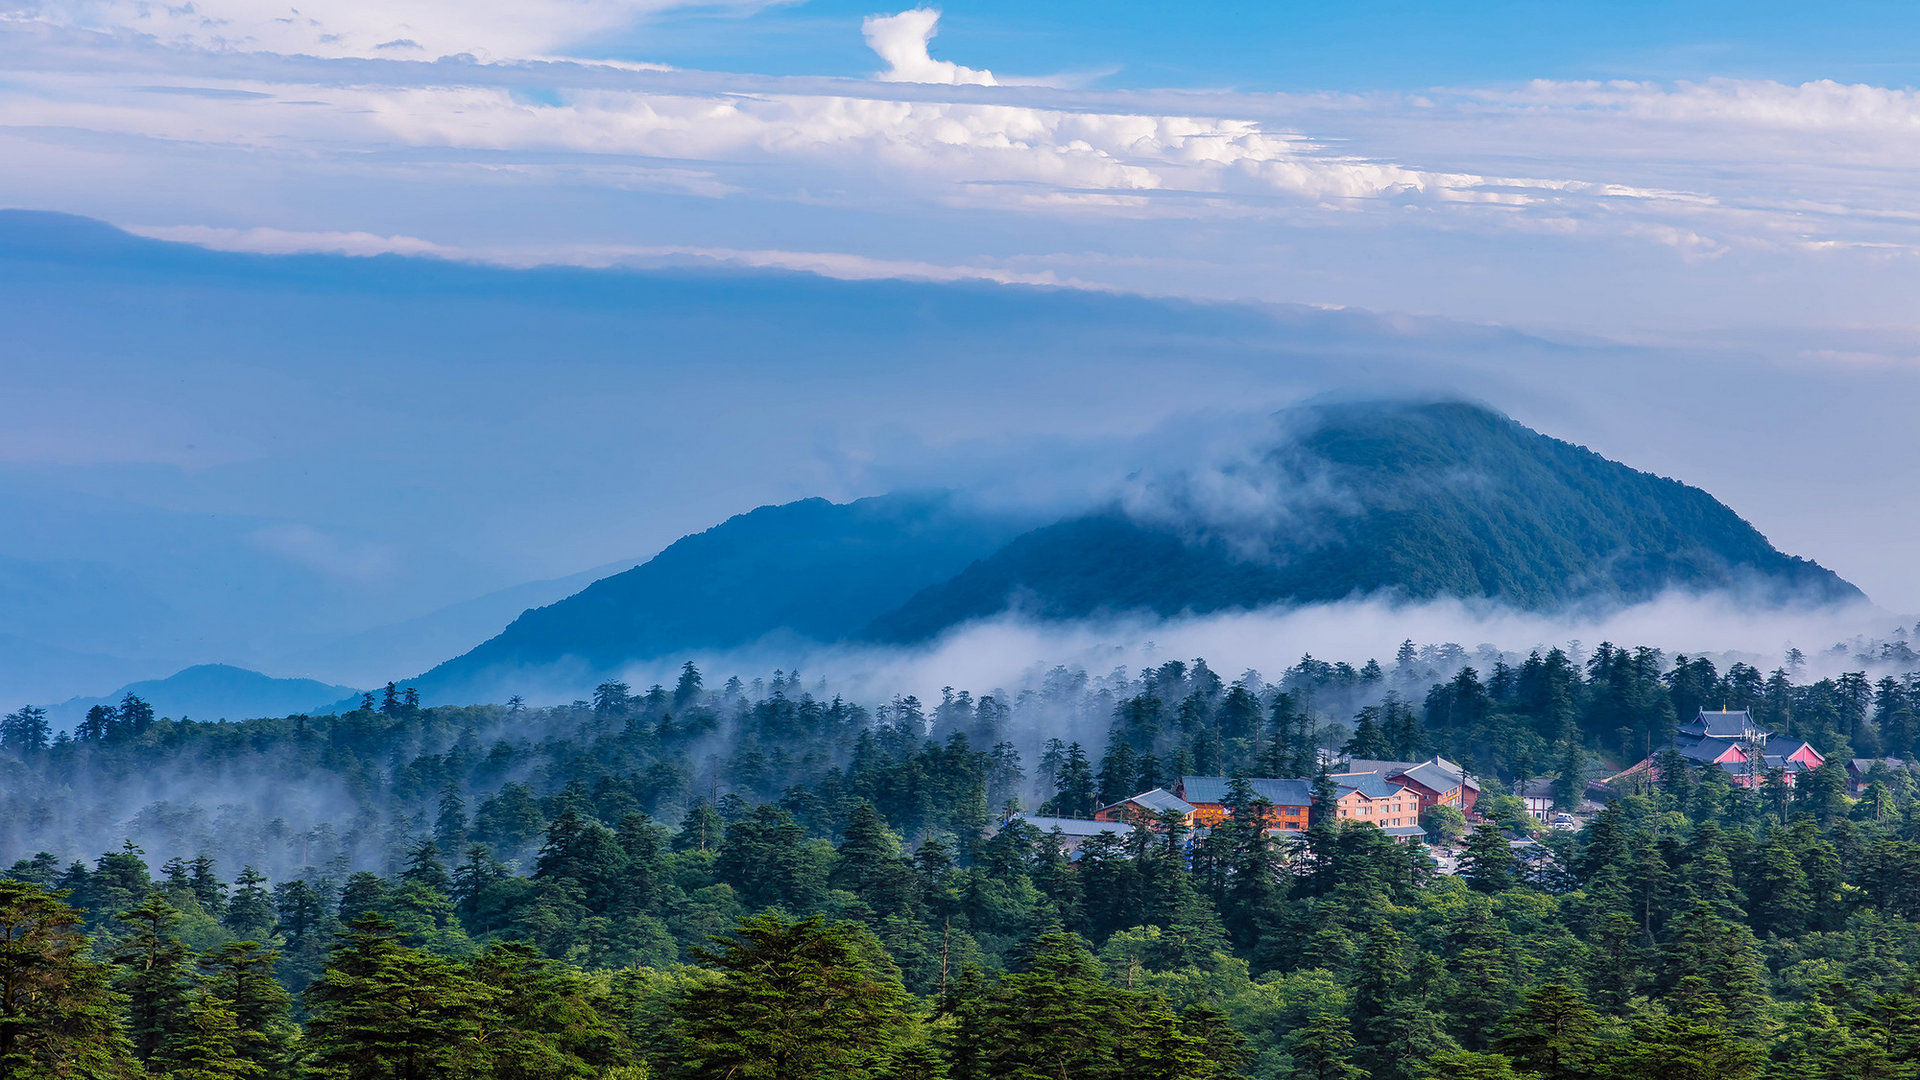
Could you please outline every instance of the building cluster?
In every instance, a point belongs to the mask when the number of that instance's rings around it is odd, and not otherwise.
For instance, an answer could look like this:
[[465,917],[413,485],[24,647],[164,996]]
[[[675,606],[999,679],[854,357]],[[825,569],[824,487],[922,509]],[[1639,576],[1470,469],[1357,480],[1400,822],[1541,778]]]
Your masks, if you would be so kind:
[[[1371,823],[1397,839],[1406,840],[1422,835],[1421,816],[1435,806],[1455,806],[1472,821],[1480,787],[1459,765],[1440,756],[1419,762],[1352,759],[1330,777],[1337,791],[1335,814],[1338,819]],[[1684,762],[1723,770],[1734,784],[1753,789],[1775,774],[1789,785],[1826,762],[1824,756],[1805,740],[1779,738],[1756,724],[1749,710],[1702,710],[1692,720],[1676,726],[1671,750]],[[1232,779],[1220,776],[1181,776],[1170,789],[1156,788],[1099,808],[1091,820],[1025,815],[1019,817],[1045,832],[1058,832],[1069,851],[1095,835],[1129,836],[1136,828],[1159,829],[1170,819],[1196,831],[1215,828],[1232,816]],[[1284,836],[1304,832],[1313,818],[1314,780],[1303,778],[1251,778],[1246,781],[1268,831]],[[1888,772],[1911,768],[1901,759],[1853,759],[1847,763],[1849,787],[1856,796]],[[1548,821],[1556,810],[1553,781],[1537,779],[1516,783],[1514,791],[1535,818]],[[1665,750],[1590,788],[1606,797],[1615,781],[1658,781]]]
[[[1402,841],[1422,836],[1421,814],[1433,806],[1453,806],[1470,815],[1481,788],[1458,764],[1439,757],[1420,762],[1353,760],[1331,778],[1337,791],[1334,812],[1338,819],[1369,823]],[[1124,837],[1137,828],[1159,829],[1170,818],[1191,829],[1212,829],[1232,817],[1231,778],[1219,776],[1181,776],[1171,790],[1156,788],[1099,808],[1091,821],[1023,815],[1024,820],[1045,832],[1057,831],[1069,851],[1102,832]],[[1302,778],[1249,778],[1247,782],[1268,831],[1283,835],[1304,832],[1312,818],[1314,780]]]
[[[1702,708],[1696,718],[1676,727],[1672,749],[1685,762],[1722,769],[1737,786],[1755,788],[1776,770],[1788,786],[1796,783],[1798,777],[1824,764],[1824,756],[1804,740],[1775,739],[1773,732],[1758,727],[1748,710],[1707,710]],[[1609,781],[1642,777],[1659,780],[1661,752],[1612,777]]]

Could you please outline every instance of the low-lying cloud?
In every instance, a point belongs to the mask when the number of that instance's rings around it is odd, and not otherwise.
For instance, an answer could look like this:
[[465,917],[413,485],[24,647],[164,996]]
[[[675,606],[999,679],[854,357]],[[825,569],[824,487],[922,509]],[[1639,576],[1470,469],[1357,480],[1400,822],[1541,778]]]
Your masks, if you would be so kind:
[[[621,676],[636,686],[672,682],[682,660],[691,658],[712,678],[782,670],[801,673],[803,685],[866,702],[883,702],[902,693],[937,702],[943,687],[1014,696],[1036,687],[1058,666],[1097,676],[1199,657],[1228,679],[1253,669],[1272,679],[1306,655],[1361,667],[1371,658],[1389,665],[1401,642],[1458,644],[1483,676],[1495,657],[1515,660],[1558,647],[1581,663],[1603,640],[1623,647],[1652,646],[1674,655],[1711,656],[1723,667],[1741,661],[1766,671],[1784,665],[1789,648],[1802,651],[1811,677],[1861,669],[1888,670],[1883,661],[1864,655],[1874,642],[1905,631],[1911,621],[1865,603],[1819,607],[1776,607],[1731,590],[1705,594],[1671,591],[1646,602],[1612,608],[1545,613],[1522,611],[1490,601],[1442,600],[1411,604],[1380,598],[1162,619],[1127,615],[1070,622],[1038,621],[1014,613],[960,626],[927,645],[908,647],[831,646],[788,641],[630,666]],[[559,702],[584,695],[590,686],[539,686],[537,672],[522,672],[528,698]]]

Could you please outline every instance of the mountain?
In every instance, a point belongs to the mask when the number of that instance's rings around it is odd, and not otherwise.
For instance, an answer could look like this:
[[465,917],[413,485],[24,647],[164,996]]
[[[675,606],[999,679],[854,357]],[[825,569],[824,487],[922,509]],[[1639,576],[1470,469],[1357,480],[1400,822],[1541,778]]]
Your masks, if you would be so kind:
[[71,727],[96,705],[115,705],[129,692],[152,704],[157,715],[179,718],[184,716],[202,720],[266,717],[319,711],[357,692],[351,688],[307,679],[277,678],[246,669],[220,664],[206,664],[187,668],[167,678],[131,683],[104,697],[71,699],[49,708],[49,717],[57,727]]
[[903,644],[925,641],[958,624],[1014,609],[1043,620],[1125,613],[1172,615],[1382,596],[1404,599],[1485,598],[1532,610],[1642,600],[1668,589],[1744,588],[1758,602],[1859,600],[1859,590],[1813,562],[1782,554],[1738,514],[1697,488],[1630,468],[1471,403],[1369,403],[1322,404],[1282,413],[1278,436],[1228,465],[1134,477],[1108,505],[1049,522],[979,514],[949,496],[892,495],[840,505],[817,499],[760,508],[674,544],[648,562],[518,618],[496,637],[412,682],[429,702],[471,701],[549,689],[575,695],[628,662],[669,658],[778,638]]
[[1737,514],[1700,489],[1620,465],[1587,449],[1533,431],[1490,409],[1466,403],[1373,403],[1312,406],[1284,416],[1291,435],[1226,476],[1228,490],[1265,496],[1265,505],[1219,507],[1218,488],[1181,477],[1147,487],[1122,504],[1028,532],[951,579],[929,587],[869,626],[867,637],[892,642],[920,641],[956,624],[1016,607],[1039,618],[1063,619],[1124,610],[1169,615],[1384,594],[1417,601],[1439,597],[1489,598],[1525,609],[1549,609],[1586,601],[1636,602],[1667,589],[1753,588],[1759,600],[1861,600],[1859,590],[1815,563],[1783,554]]
[[596,582],[565,600],[525,612],[496,637],[408,682],[429,702],[487,700],[535,673],[584,681],[628,662],[741,646],[778,633],[821,642],[847,639],[930,584],[950,578],[1036,523],[1028,517],[969,509],[951,494],[896,494],[837,504],[818,498],[756,509],[674,543],[642,565]]
[[434,610],[424,615],[372,628],[329,641],[306,651],[303,660],[312,670],[341,673],[340,677],[382,683],[396,671],[423,670],[440,659],[470,648],[498,632],[500,627],[530,609],[551,604],[579,592],[595,582],[633,567],[634,561],[619,561],[562,577],[521,583]]

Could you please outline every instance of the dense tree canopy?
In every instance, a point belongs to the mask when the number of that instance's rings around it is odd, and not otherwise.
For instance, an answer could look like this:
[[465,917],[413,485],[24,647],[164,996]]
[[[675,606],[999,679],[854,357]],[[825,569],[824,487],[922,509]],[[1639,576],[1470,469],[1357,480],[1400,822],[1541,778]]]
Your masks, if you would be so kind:
[[[871,708],[808,690],[795,675],[713,686],[689,667],[674,688],[607,685],[570,708],[421,709],[403,690],[337,715],[202,725],[112,709],[92,728],[0,750],[0,831],[15,862],[0,886],[0,1073],[6,1076],[435,1078],[752,1077],[1219,1079],[1229,1078],[1920,1076],[1920,793],[1900,759],[1914,753],[1913,677],[1816,679],[1608,645],[1510,658],[1407,644],[1389,665],[1300,660],[1272,684],[1250,671],[1229,682],[1196,660],[1098,679],[1060,668],[1021,694],[946,692],[931,706],[905,696]],[[1456,844],[1457,873],[1443,874],[1426,849],[1320,812],[1297,839],[1268,835],[1252,784],[1229,784],[1232,820],[1196,833],[1175,820],[1077,846],[1006,817],[1010,804],[1072,815],[1206,767],[1226,776],[1303,774],[1325,795],[1319,755],[1448,753],[1485,779],[1477,821],[1434,815],[1430,835]],[[1746,789],[1722,770],[1666,761],[1658,780],[1630,779],[1578,834],[1538,829],[1500,784],[1544,777],[1568,794],[1662,746],[1679,714],[1723,701],[1840,758],[1878,753],[1856,794],[1839,765]],[[121,814],[111,784],[163,769],[183,778],[261,776],[340,793],[323,814],[296,824],[170,802]],[[67,838],[109,819],[133,837],[84,862]]]

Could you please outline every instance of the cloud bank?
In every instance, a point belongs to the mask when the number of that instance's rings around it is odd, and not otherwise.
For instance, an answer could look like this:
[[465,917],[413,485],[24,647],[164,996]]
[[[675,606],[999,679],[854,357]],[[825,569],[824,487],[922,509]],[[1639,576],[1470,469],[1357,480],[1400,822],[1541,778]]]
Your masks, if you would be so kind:
[[[63,26],[144,35],[171,46],[336,57],[392,56],[430,59],[457,54],[507,58],[549,55],[671,8],[688,6],[686,0],[300,0],[197,0],[177,4],[130,0],[41,0],[15,5],[12,15]],[[748,9],[763,5],[759,0],[720,0],[719,5]]]
[[[715,676],[784,670],[860,701],[882,701],[902,693],[937,702],[943,687],[1012,696],[1039,687],[1051,669],[1064,667],[1097,676],[1199,657],[1229,680],[1250,668],[1271,679],[1305,656],[1362,667],[1370,658],[1389,665],[1400,642],[1460,645],[1466,663],[1486,671],[1498,657],[1513,661],[1558,647],[1580,663],[1603,641],[1626,647],[1649,645],[1673,655],[1710,656],[1722,667],[1742,661],[1766,671],[1781,666],[1790,647],[1805,653],[1809,678],[1880,666],[1856,655],[1868,638],[1884,638],[1900,628],[1900,620],[1867,604],[1797,609],[1762,606],[1736,593],[1696,594],[1673,592],[1644,603],[1603,611],[1546,614],[1523,612],[1488,602],[1446,601],[1408,604],[1376,599],[1168,619],[1116,618],[1063,623],[1038,622],[1011,615],[959,627],[927,646],[908,648],[831,647],[787,642],[693,656],[703,671]],[[543,672],[525,672],[501,685],[558,703],[582,696],[591,687],[542,683]],[[635,686],[672,682],[682,658],[631,667],[621,676]]]
[[56,207],[146,226],[418,237],[422,249],[569,251],[595,266],[594,246],[757,252],[776,248],[906,267],[985,267],[1011,281],[1034,281],[1040,261],[1061,280],[1180,295],[1308,301],[1612,332],[1725,322],[1911,326],[1910,293],[1920,285],[1920,184],[1914,184],[1915,91],[1823,81],[1558,82],[1376,94],[1252,94],[1229,91],[1105,91],[1016,84],[928,52],[941,15],[931,7],[873,16],[854,26],[884,67],[870,80],[716,73],[548,57],[662,12],[667,0],[538,0],[526,5],[323,0],[292,15],[261,0],[218,0],[178,7],[106,0],[0,0],[0,153],[16,165],[0,178],[0,203]]

